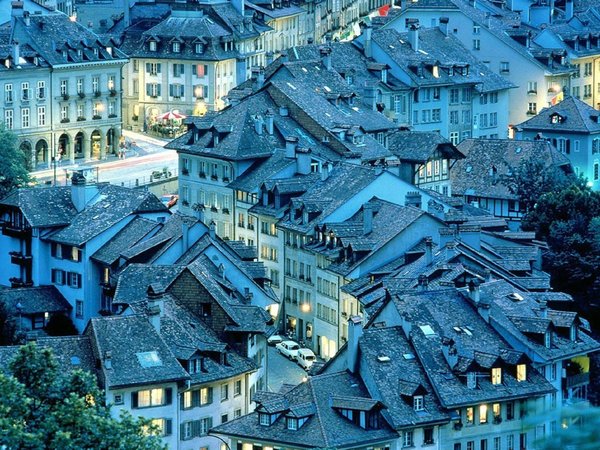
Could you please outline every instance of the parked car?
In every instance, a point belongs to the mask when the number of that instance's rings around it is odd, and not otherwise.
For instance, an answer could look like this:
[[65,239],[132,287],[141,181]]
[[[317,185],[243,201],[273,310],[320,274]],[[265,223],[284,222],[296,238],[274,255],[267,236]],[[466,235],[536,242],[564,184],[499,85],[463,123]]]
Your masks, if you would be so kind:
[[283,342],[284,338],[280,335],[275,334],[271,336],[267,339],[267,341],[268,345],[273,346],[274,346],[282,342]]
[[300,349],[299,344],[291,340],[287,340],[280,343],[275,346],[279,353],[293,361],[296,359],[297,354]]
[[309,370],[316,360],[316,357],[312,350],[306,348],[302,348],[297,351],[296,361],[300,367],[301,367],[305,370]]

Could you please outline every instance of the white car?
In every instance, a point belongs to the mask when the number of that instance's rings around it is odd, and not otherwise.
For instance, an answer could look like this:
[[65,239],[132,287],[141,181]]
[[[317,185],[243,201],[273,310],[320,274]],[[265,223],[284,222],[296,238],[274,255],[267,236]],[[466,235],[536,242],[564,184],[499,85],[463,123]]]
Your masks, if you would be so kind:
[[284,338],[280,335],[274,334],[267,339],[268,345],[273,346],[282,342],[283,342]]
[[275,346],[279,353],[293,361],[296,357],[300,348],[299,344],[291,340],[287,340],[280,343]]
[[316,360],[316,357],[312,350],[306,348],[302,348],[297,351],[296,361],[300,367],[301,367],[305,370],[309,370],[310,368]]

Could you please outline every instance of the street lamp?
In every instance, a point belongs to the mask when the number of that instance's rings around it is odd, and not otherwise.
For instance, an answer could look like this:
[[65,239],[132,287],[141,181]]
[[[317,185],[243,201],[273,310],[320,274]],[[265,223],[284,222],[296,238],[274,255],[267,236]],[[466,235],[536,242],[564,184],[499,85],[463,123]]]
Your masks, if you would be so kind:
[[21,332],[21,318],[22,314],[23,306],[19,301],[16,306],[16,307],[18,314],[18,333],[20,336]]

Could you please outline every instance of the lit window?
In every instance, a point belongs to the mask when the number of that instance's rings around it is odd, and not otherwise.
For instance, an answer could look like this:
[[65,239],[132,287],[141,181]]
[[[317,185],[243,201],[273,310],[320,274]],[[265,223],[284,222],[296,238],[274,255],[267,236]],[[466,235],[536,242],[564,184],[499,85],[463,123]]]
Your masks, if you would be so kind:
[[524,364],[518,364],[517,367],[517,381],[521,382],[522,381],[526,381],[527,377],[526,365]]
[[487,415],[488,413],[488,406],[487,404],[483,404],[479,406],[479,423],[482,424],[486,424],[488,421]]
[[502,383],[502,369],[500,368],[492,368],[492,384],[494,385],[498,385]]

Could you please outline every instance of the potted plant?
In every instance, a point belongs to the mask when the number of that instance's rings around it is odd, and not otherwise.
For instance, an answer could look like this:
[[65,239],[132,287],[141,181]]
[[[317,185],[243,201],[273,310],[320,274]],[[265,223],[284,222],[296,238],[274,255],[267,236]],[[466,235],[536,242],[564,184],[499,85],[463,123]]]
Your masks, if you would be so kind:
[[115,97],[117,95],[117,91],[115,89],[111,89],[110,91],[110,95],[111,97]]
[[68,118],[64,118],[63,120],[62,118],[60,122],[63,123],[69,123],[70,121],[70,119]]
[[79,99],[80,97],[81,99],[85,98],[85,93],[83,92],[78,92]]
[[94,93],[95,97],[99,97],[101,96],[101,92],[99,91],[97,91]]
[[84,117],[81,116],[77,118],[77,121],[84,121],[86,120],[85,117]]
[[133,121],[138,121],[139,117],[138,115],[133,115],[132,118]]
[[94,120],[98,120],[101,119],[101,116],[99,115],[95,115],[91,118]]
[[70,98],[68,94],[63,94],[62,97],[63,95],[63,100],[66,101],[70,99],[68,98]]

